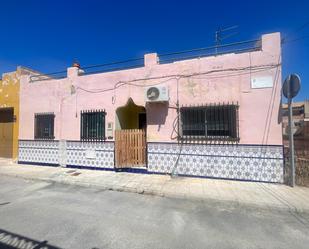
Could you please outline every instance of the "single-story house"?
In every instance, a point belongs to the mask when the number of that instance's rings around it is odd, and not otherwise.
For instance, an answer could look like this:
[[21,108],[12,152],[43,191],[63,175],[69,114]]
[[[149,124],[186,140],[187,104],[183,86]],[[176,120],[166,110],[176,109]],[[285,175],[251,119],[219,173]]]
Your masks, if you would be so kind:
[[283,160],[282,129],[280,114],[281,78],[281,44],[280,33],[265,34],[257,40],[210,48],[162,55],[151,53],[139,59],[90,67],[81,67],[77,62],[60,76],[44,74],[31,76],[25,75],[21,77],[20,96],[19,163],[57,165],[72,167],[82,167],[111,170],[138,170],[145,173],[158,173],[271,182],[283,182],[284,166]]

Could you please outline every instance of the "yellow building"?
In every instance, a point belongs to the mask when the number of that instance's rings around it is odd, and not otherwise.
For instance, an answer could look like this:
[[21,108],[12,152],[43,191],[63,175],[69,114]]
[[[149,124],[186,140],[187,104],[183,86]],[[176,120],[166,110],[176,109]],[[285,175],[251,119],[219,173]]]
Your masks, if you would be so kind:
[[29,74],[34,73],[32,70],[21,67],[18,67],[16,71],[8,73],[4,73],[2,76],[2,79],[0,79],[0,157],[17,159],[18,155],[18,143],[19,121],[19,100],[20,80],[20,76],[24,74]]

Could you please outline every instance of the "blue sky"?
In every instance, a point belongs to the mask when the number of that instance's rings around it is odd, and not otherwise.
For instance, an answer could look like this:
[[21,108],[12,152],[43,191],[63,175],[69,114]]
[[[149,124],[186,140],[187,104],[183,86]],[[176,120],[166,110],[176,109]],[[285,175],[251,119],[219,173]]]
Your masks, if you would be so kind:
[[302,25],[309,22],[309,1],[209,1],[159,1],[96,1],[92,0],[84,1],[30,1],[0,1],[0,26],[1,30],[0,49],[0,73],[15,70],[18,65],[26,66],[47,73],[66,69],[76,59],[84,66],[139,57],[148,52],[170,52],[214,45],[214,33],[217,28],[238,25],[238,34],[226,40],[227,43],[258,38],[264,33],[280,31],[288,42],[283,47],[283,79],[291,72],[299,73],[302,80],[302,89],[296,100],[309,99],[309,24],[303,27]]

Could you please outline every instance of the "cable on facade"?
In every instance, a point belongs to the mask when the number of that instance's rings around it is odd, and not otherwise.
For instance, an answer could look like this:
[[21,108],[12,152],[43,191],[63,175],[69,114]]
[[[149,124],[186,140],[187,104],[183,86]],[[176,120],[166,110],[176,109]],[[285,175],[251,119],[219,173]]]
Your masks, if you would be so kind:
[[76,88],[89,93],[99,93],[111,91],[125,85],[130,85],[138,87],[142,87],[153,86],[161,84],[165,82],[166,81],[152,84],[144,85],[138,84],[134,84],[134,82],[144,81],[155,80],[159,79],[168,78],[167,81],[172,80],[170,79],[184,78],[188,78],[200,75],[204,75],[221,72],[246,71],[244,70],[256,69],[267,70],[278,67],[282,64],[269,64],[267,65],[261,65],[253,67],[232,68],[216,70],[212,70],[204,72],[199,73],[185,74],[181,74],[152,77],[146,78],[142,78],[126,81],[119,81],[113,86],[115,87],[104,89],[95,89],[91,90],[83,88],[79,86]]
[[[188,74],[182,74],[163,76],[136,79],[129,81],[118,81],[112,88],[102,89],[94,89],[90,90],[80,87],[76,88],[89,93],[101,93],[110,91],[114,91],[119,88],[125,85],[129,85],[137,87],[143,87],[159,85],[171,80],[175,79],[188,78],[192,77],[196,79],[204,79],[206,78],[195,78],[198,76],[204,75],[208,75],[214,73],[227,72],[231,72],[231,74],[211,76],[207,79],[215,78],[219,78],[235,76],[245,74],[250,74],[256,72],[267,71],[276,68],[275,81],[275,85],[272,90],[271,98],[270,102],[264,131],[263,140],[265,140],[265,136],[269,131],[270,124],[268,120],[269,120],[269,115],[273,115],[272,114],[274,95],[273,93],[275,88],[277,87],[277,78],[279,66],[281,65],[279,56],[278,64],[272,64],[262,65],[251,67],[253,66],[238,68],[232,68],[216,70],[212,70],[204,72]],[[174,165],[171,171],[171,177],[177,176],[176,171],[179,161],[183,147],[183,140],[181,139],[178,156]],[[179,130],[175,128],[179,122],[179,103],[177,99],[178,109],[177,116],[173,122],[173,131],[176,135],[175,139],[180,137]],[[135,82],[155,80],[167,78],[166,80],[151,84],[136,84]],[[250,72],[243,72],[248,70]],[[237,72],[239,73],[232,73]]]
[[[279,79],[279,67],[277,67],[275,74],[274,85],[272,89],[271,96],[267,113],[265,125],[264,132],[263,131],[262,145],[267,143],[269,135],[271,123],[271,118],[273,110],[274,104],[275,94],[275,90],[277,87],[277,86]],[[278,57],[278,64],[280,63],[281,59],[281,53]]]

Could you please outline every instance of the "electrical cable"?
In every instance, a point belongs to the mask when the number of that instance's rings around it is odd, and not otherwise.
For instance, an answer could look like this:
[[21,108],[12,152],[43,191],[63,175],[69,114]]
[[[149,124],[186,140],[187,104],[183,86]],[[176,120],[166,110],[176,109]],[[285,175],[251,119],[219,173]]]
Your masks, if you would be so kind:
[[[93,89],[91,90],[83,88],[79,86],[76,88],[89,93],[99,93],[111,91],[121,87],[125,85],[129,85],[139,87],[143,87],[159,85],[170,80],[180,78],[187,78],[196,76],[201,75],[206,75],[214,73],[223,72],[232,72],[239,71],[252,70],[252,67],[243,67],[241,68],[230,68],[226,69],[212,70],[204,72],[188,74],[180,74],[170,75],[158,76],[146,78],[142,78],[126,81],[118,81],[112,88],[100,89]],[[147,81],[152,80],[162,79],[164,78],[168,78],[167,80],[162,82],[151,84],[144,85],[138,84],[134,84],[133,82]],[[264,69],[266,70],[280,66],[280,64],[270,64],[266,65],[261,65],[253,67],[255,69]]]
[[309,21],[306,22],[294,31],[295,32],[299,32],[300,31],[309,25]]
[[305,35],[305,36],[300,37],[290,40],[283,40],[282,43],[284,45],[288,43],[290,43],[298,41],[309,38],[309,35]]
[[[269,104],[268,110],[267,112],[265,125],[263,135],[262,141],[262,145],[266,144],[268,140],[270,130],[271,122],[271,118],[273,110],[274,104],[275,92],[275,88],[276,90],[279,79],[279,67],[276,68],[276,69],[274,81],[275,82],[273,88],[272,87],[271,98]],[[280,63],[281,59],[281,54],[279,54],[278,59],[278,64]]]
[[281,39],[282,43],[284,43],[288,37],[293,36],[293,33],[297,33],[308,26],[309,25],[309,21],[308,21],[304,23],[297,28],[289,34],[288,34],[284,37]]

